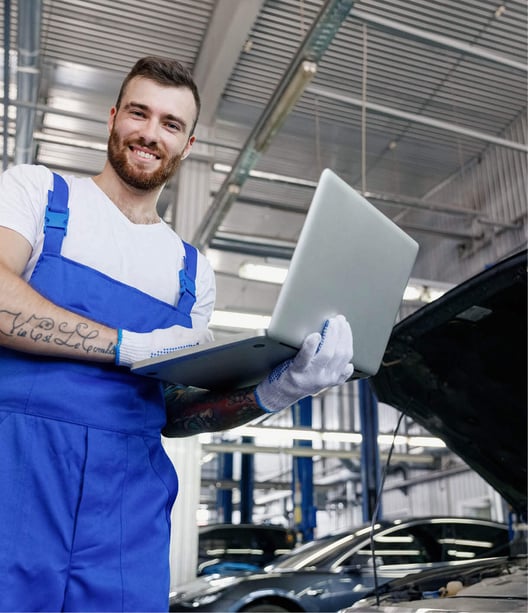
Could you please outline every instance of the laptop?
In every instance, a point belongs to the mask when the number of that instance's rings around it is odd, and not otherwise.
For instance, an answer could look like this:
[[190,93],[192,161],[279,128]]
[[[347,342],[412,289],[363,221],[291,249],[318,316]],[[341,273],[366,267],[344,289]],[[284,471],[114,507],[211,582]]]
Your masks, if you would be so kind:
[[267,330],[241,334],[134,363],[131,370],[135,373],[174,383],[213,390],[236,389],[259,383],[278,364],[294,356],[309,333],[321,330],[326,319],[337,314],[344,314],[352,327],[354,348],[353,362],[355,370],[352,379],[373,376],[378,370],[403,297],[418,251],[418,243],[408,235],[331,170],[325,168],[320,177]]

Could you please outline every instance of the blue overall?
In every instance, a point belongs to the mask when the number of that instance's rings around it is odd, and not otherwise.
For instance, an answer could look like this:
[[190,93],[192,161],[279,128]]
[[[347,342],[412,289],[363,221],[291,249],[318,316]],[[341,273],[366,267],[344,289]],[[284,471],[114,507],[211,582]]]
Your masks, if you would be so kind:
[[[0,348],[0,611],[159,611],[168,610],[170,513],[179,485],[172,464],[162,448],[160,432],[166,421],[162,385],[157,381],[131,374],[128,369],[110,365],[42,357]],[[186,245],[185,267],[180,273],[183,289],[176,308],[61,255],[62,240],[67,229],[68,187],[62,178],[54,174],[54,190],[49,192],[43,252],[29,282],[34,288],[54,303],[107,325],[142,332],[178,324],[190,328],[197,255],[194,247]],[[46,336],[45,324],[39,332]]]

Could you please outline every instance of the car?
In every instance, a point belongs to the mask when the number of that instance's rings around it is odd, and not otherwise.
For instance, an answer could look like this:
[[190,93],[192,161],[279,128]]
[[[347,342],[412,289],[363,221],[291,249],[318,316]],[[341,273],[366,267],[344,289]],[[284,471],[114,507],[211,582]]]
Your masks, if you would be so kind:
[[258,571],[279,556],[291,550],[296,544],[295,532],[282,526],[265,524],[237,524],[219,523],[199,527],[198,575],[211,574],[234,574],[239,572]]
[[[373,558],[375,561],[378,580],[382,582],[413,572],[465,558],[508,554],[510,537],[507,525],[496,522],[471,518],[443,517],[422,517],[403,521],[395,520],[363,525],[354,530],[330,535],[305,544],[280,557],[260,572],[234,576],[206,575],[177,587],[170,597],[170,611],[221,611],[225,612],[252,611],[334,611],[347,606],[368,593],[374,584]],[[370,548],[372,536],[377,550],[375,559]]]
[[400,409],[433,434],[443,439],[447,446],[493,486],[511,506],[510,527],[481,520],[457,518],[417,518],[390,523],[378,521],[373,530],[375,555],[371,555],[371,527],[367,525],[344,534],[334,535],[306,544],[267,567],[263,572],[241,576],[208,576],[178,587],[170,598],[170,611],[339,611],[400,578],[409,584],[421,572],[447,571],[476,578],[483,559],[489,572],[493,566],[502,577],[503,599],[481,598],[473,611],[504,611],[504,597],[511,597],[511,606],[519,595],[517,589],[504,580],[504,574],[518,568],[523,578],[523,556],[512,556],[504,549],[509,538],[526,543],[527,497],[527,259],[525,250],[491,266],[403,320],[394,327],[380,370],[369,380],[379,400]]
[[[377,586],[369,596],[351,607],[350,611],[390,611],[396,613],[407,611],[460,611],[484,613],[526,611],[528,606],[527,533],[527,252],[524,250],[495,264],[396,325],[384,356],[384,365],[371,382],[379,399],[399,408],[432,433],[442,438],[446,445],[492,485],[510,505],[512,530],[511,556],[484,561],[470,561],[445,569],[428,571]],[[440,598],[449,593],[448,586],[456,588],[449,597]]]
[[378,373],[369,381],[379,401],[389,404],[409,416],[433,435],[442,439],[447,447],[486,480],[507,501],[518,518],[526,522],[527,512],[527,251],[524,250],[489,267],[404,319],[394,327]]
[[528,562],[526,556],[512,558],[502,557],[466,561],[458,565],[451,565],[446,568],[425,571],[385,583],[376,593],[360,600],[350,607],[343,609],[340,613],[405,613],[441,613],[463,612],[468,613],[525,613],[527,609],[527,598]]

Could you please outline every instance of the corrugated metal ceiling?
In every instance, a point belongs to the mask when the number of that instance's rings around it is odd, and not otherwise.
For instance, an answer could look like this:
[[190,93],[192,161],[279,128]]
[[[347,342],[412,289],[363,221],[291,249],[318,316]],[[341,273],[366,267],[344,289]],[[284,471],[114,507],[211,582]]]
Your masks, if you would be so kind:
[[115,2],[72,0],[44,0],[43,5],[41,43],[44,63],[68,62],[105,70],[115,70],[122,74],[127,72],[136,58],[156,52],[176,57],[189,66],[193,66],[205,34],[214,4],[214,0],[180,0],[176,2],[131,0]]
[[[501,137],[526,114],[526,57],[527,7],[523,0],[440,0],[434,1],[358,0],[321,58],[316,76],[257,165],[259,170],[315,181],[322,167],[329,166],[358,187],[403,198],[425,198],[440,184],[459,173],[490,146],[483,135]],[[114,101],[121,79],[138,57],[148,54],[172,55],[194,69],[203,58],[205,42],[222,34],[211,29],[216,10],[232,11],[234,20],[237,7],[256,14],[235,53],[236,59],[221,87],[220,102],[208,131],[216,145],[210,161],[232,164],[325,2],[321,0],[229,0],[118,1],[42,0],[39,103],[44,111],[37,115],[35,160],[61,170],[90,174],[98,172],[104,162],[107,112]],[[294,223],[290,214],[306,209],[312,190],[252,178],[244,184],[238,203],[227,213],[220,230],[252,235],[264,227],[267,235],[295,240],[301,223]],[[379,201],[377,205],[387,214],[451,229],[460,222],[447,223],[440,215],[426,217]],[[11,1],[12,66],[16,67],[18,1]],[[212,172],[210,183],[212,197],[219,190],[225,175]],[[172,184],[164,196],[163,211],[174,196]],[[361,101],[384,108],[362,113]],[[521,143],[527,144],[524,131],[512,130]],[[416,236],[425,249],[431,239],[421,234]],[[448,205],[472,208],[475,202],[457,202]],[[66,109],[66,117],[45,110]]]

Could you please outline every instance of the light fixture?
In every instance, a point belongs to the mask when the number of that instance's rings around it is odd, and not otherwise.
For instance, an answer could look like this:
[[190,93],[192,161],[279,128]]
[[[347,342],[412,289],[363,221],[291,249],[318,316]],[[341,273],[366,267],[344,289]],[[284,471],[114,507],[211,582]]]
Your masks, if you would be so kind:
[[248,313],[231,311],[215,310],[212,315],[210,323],[211,327],[259,330],[267,329],[271,320],[270,316]]
[[314,61],[304,60],[300,64],[296,72],[290,82],[281,94],[279,99],[274,109],[264,122],[255,137],[255,143],[254,147],[257,152],[263,152],[268,146],[271,140],[283,123],[290,111],[294,106],[306,87],[316,74],[317,69],[317,65]]
[[417,286],[412,285],[408,285],[404,291],[403,300],[406,301],[412,302],[420,300],[421,293],[421,289]]
[[78,148],[95,150],[96,151],[107,152],[107,143],[77,139],[72,139],[70,136],[66,137],[55,134],[48,134],[43,132],[37,131],[32,138],[39,142],[45,142],[53,144],[65,145]]
[[[363,436],[358,432],[326,430],[321,432],[313,429],[291,428],[267,426],[255,426],[245,425],[230,430],[229,437],[267,437],[273,444],[282,443],[290,443],[301,440],[316,443],[343,443],[360,444]],[[409,436],[397,435],[395,441],[395,445],[404,445],[437,448],[444,448],[445,444],[441,439],[431,436]],[[393,434],[379,434],[377,439],[379,445],[391,445],[393,438]]]
[[410,302],[418,302],[429,303],[441,297],[455,285],[440,282],[417,279],[410,279],[404,293],[403,300]]
[[272,265],[252,263],[253,262],[243,262],[239,268],[238,274],[240,278],[278,284],[282,284],[286,277],[289,268]]
[[504,3],[501,3],[497,8],[494,13],[494,15],[496,18],[500,18],[505,12],[506,11],[506,7]]
[[[292,176],[252,169],[249,172],[249,177],[263,180],[310,188],[316,188],[318,182]],[[212,166],[212,171],[222,174],[228,174],[232,171],[232,166],[218,162],[214,162]]]
[[[439,298],[452,288],[452,284],[430,281],[411,279],[405,290],[403,297],[403,301],[408,302],[416,302],[429,303]],[[247,262],[243,262],[238,270],[239,277],[250,280],[281,284],[285,281],[288,268],[276,265]]]

